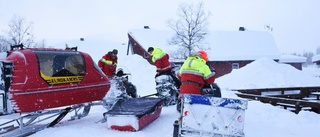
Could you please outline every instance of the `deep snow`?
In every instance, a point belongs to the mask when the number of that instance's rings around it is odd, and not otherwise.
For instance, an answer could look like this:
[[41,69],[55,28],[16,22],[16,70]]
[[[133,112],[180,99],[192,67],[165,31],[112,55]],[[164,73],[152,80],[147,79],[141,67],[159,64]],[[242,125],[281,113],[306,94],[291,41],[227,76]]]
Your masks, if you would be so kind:
[[[222,97],[229,98],[238,98],[232,89],[263,88],[299,86],[320,86],[319,74],[319,70],[315,65],[304,69],[300,71],[286,64],[279,64],[267,58],[260,58],[254,62],[238,70],[234,70],[230,73],[221,77],[216,80],[222,91]],[[301,111],[298,115],[287,110],[257,101],[248,101],[248,108],[245,112],[245,117],[244,132],[247,137],[284,137],[282,136],[291,137],[319,137],[318,129],[320,122],[319,114],[307,111]],[[138,137],[171,137],[173,132],[173,122],[179,117],[179,113],[176,111],[175,106],[163,107],[159,118],[142,129],[136,132],[120,131],[108,129],[106,123],[95,123],[101,120],[106,109],[101,106],[93,106],[88,116],[78,120],[71,121],[67,121],[73,113],[66,116],[62,123],[52,128],[45,129],[30,136],[35,137],[67,137],[71,136],[84,137]],[[97,62],[104,53],[116,47],[119,51],[119,63],[118,67],[124,68],[124,70],[131,74],[130,81],[137,87],[139,96],[151,94],[156,92],[154,79],[155,67],[151,65],[141,57],[137,55],[127,55],[127,46],[115,43],[94,44],[93,40],[88,39],[84,42],[75,44],[70,44],[71,46],[75,45],[79,46],[78,50],[87,52],[92,56],[93,60]],[[6,121],[12,116],[2,116],[0,121]]]
[[[320,71],[316,68],[306,69],[308,71],[300,71],[288,65],[276,63],[268,58],[262,58],[240,69],[231,71],[233,72],[217,79],[216,81],[222,90],[222,96],[228,98],[238,98],[231,89],[244,88],[282,87],[297,86],[320,86],[320,79],[311,74],[314,71]],[[301,111],[298,115],[287,110],[257,101],[249,101],[248,108],[245,113],[245,119],[244,132],[247,137],[295,137],[319,137],[318,129],[320,122],[319,114],[307,111]],[[173,122],[179,117],[179,113],[175,110],[175,106],[163,107],[159,118],[139,131],[135,132],[121,131],[108,129],[106,123],[95,123],[103,117],[103,113],[107,111],[102,107],[95,105],[87,117],[74,121],[64,122],[56,127],[46,129],[30,136],[35,137],[67,137],[71,136],[84,137],[138,137],[171,137],[173,130]],[[155,93],[155,85],[154,81],[155,67],[151,65],[141,57],[136,55],[126,55],[126,46],[122,45],[117,47],[119,49],[119,67],[125,68],[132,74],[130,78],[131,82],[137,86],[138,94],[142,96]],[[96,54],[90,54],[96,62],[102,55]],[[87,52],[96,52],[92,50],[87,50]],[[108,51],[114,49],[109,47]]]

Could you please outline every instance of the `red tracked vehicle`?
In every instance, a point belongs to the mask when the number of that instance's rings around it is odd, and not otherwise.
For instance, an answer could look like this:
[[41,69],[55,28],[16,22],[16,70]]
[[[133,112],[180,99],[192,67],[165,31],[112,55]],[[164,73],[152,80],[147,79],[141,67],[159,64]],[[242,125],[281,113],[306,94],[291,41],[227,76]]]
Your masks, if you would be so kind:
[[[23,45],[13,46],[11,51],[8,52],[6,59],[1,61],[0,65],[2,70],[1,83],[2,90],[0,90],[0,115],[5,115],[14,113],[27,114],[17,119],[11,121],[11,122],[20,121],[19,126],[20,129],[33,122],[37,117],[49,114],[59,116],[46,127],[50,127],[59,122],[65,115],[71,111],[76,111],[76,117],[79,118],[85,116],[90,111],[90,107],[94,101],[102,101],[110,88],[110,83],[108,79],[93,61],[91,57],[86,53],[77,51],[77,48],[66,49],[30,48],[23,49]],[[10,121],[3,124],[0,123],[0,134],[18,127],[14,126],[6,126]],[[79,109],[83,109],[83,114],[78,114]],[[23,119],[28,119],[26,123],[21,123]],[[11,134],[7,136],[16,135],[17,134]],[[12,50],[16,48],[18,50]]]
[[[9,99],[11,101],[14,112],[29,112],[51,108],[52,108],[100,100],[105,96],[110,87],[109,81],[95,64],[92,59],[88,54],[79,51],[67,50],[38,48],[40,49],[28,49],[14,50],[9,52],[7,57],[4,62],[8,63],[12,63],[12,74],[10,88],[8,89]],[[9,68],[8,64],[5,66]]]
[[[126,76],[117,72],[117,76],[109,80],[97,66],[89,55],[83,52],[77,51],[76,48],[66,49],[30,48],[24,49],[22,45],[12,47],[5,60],[0,61],[0,66],[2,73],[0,83],[0,111],[0,136],[4,137],[21,136],[27,136],[48,127],[53,127],[62,120],[65,116],[71,112],[75,112],[70,120],[78,119],[87,116],[92,105],[101,105],[105,107],[107,112],[103,113],[104,118],[99,121],[103,123],[107,121],[107,125],[112,129],[136,131],[141,129],[152,122],[159,117],[162,108],[163,100],[158,98],[146,98],[151,95],[143,97],[132,96],[123,81],[129,78],[122,79]],[[15,113],[19,113],[20,117],[3,122],[1,117],[10,116]],[[132,90],[136,91],[135,86]],[[13,48],[19,48],[14,51]]]

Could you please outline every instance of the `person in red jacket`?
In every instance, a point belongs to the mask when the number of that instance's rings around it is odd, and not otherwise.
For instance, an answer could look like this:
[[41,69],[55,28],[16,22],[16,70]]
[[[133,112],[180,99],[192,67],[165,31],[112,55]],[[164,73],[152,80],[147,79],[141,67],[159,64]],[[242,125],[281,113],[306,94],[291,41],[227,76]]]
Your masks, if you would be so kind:
[[175,82],[176,85],[179,90],[179,88],[181,83],[177,77],[173,74],[172,69],[171,63],[169,61],[169,55],[165,52],[159,48],[150,47],[149,46],[148,51],[152,58],[152,62],[155,64],[156,68],[156,72],[157,72],[155,77],[165,74],[166,75],[170,75]]
[[196,53],[197,54],[191,55],[185,60],[185,61],[180,69],[179,74],[178,72],[178,77],[181,81],[180,92],[180,94],[196,94],[200,95],[202,94],[201,90],[206,84],[210,85],[214,83],[215,79],[214,75],[215,73],[211,71],[209,67],[206,63],[208,61],[208,57],[206,52],[202,50],[201,50]]
[[155,64],[156,68],[157,75],[159,75],[169,72],[171,72],[172,66],[171,68],[171,63],[169,61],[169,55],[159,48],[156,48],[150,47],[149,46],[148,51],[150,54],[152,58],[152,62]]
[[[203,95],[207,94],[205,89],[204,93],[202,89],[206,86],[211,85],[215,82],[215,78],[214,76],[215,72],[212,72],[208,64],[207,65],[208,60],[208,56],[206,52],[202,50],[201,50],[196,53],[197,54],[191,55],[185,60],[185,61],[180,69],[179,74],[178,72],[178,77],[181,81],[180,91],[178,99],[177,108],[176,108],[178,112],[181,112],[181,94],[192,94]],[[208,87],[211,88],[211,86]],[[219,91],[220,93],[220,88]]]
[[115,75],[117,64],[117,58],[118,50],[114,49],[114,50],[109,52],[102,57],[98,62],[98,65],[101,70],[109,77],[114,77]]

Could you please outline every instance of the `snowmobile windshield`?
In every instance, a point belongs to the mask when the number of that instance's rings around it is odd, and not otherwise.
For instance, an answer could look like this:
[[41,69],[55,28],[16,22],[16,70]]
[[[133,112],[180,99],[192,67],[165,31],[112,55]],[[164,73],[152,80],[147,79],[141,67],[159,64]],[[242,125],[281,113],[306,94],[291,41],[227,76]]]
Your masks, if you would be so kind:
[[84,60],[83,56],[79,52],[69,51],[63,51],[59,52],[55,51],[34,51],[35,55],[37,56],[39,67],[39,71],[42,78],[46,80],[49,84],[59,84],[76,82],[80,82],[83,78],[84,75],[86,74]]

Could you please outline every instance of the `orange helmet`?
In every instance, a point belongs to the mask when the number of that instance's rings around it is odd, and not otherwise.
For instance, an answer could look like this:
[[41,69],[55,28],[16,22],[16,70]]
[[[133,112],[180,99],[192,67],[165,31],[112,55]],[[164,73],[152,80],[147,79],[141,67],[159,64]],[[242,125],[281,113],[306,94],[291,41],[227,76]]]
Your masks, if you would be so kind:
[[207,53],[203,50],[199,50],[197,53],[207,62],[208,61],[208,57]]

